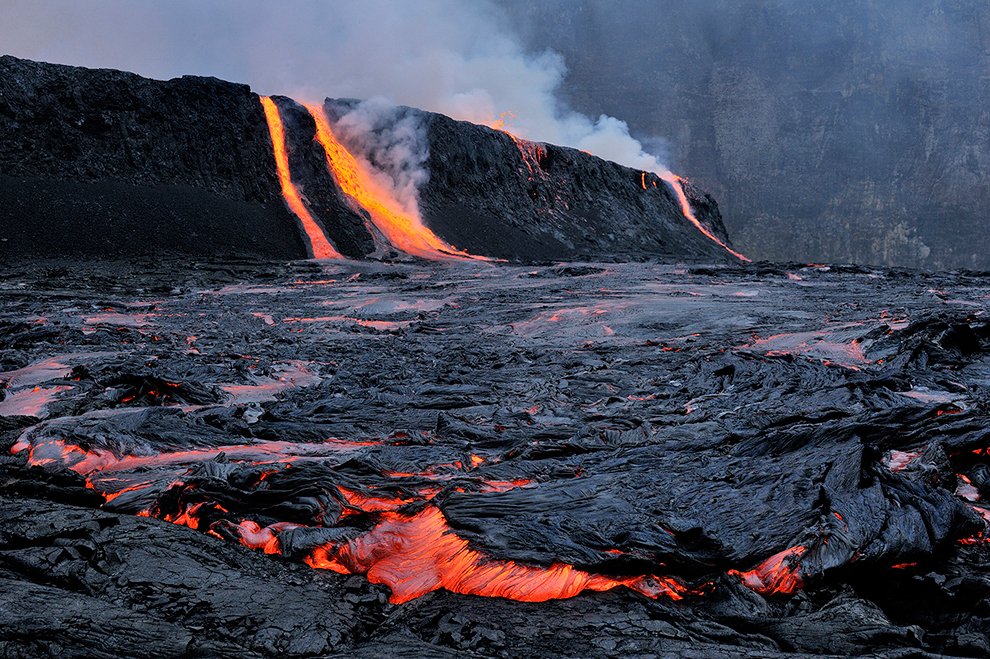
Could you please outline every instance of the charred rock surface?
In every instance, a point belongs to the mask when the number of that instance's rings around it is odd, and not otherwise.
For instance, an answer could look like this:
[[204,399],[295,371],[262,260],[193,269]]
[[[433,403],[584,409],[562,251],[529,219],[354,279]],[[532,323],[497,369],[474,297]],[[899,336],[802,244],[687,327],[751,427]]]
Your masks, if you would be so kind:
[[[0,256],[129,255],[140,254],[249,255],[280,259],[306,257],[307,243],[300,224],[284,205],[269,132],[259,98],[248,87],[208,78],[187,77],[158,82],[127,73],[37,63],[4,56],[0,64]],[[520,141],[505,133],[402,107],[396,116],[413,116],[421,122],[429,178],[419,194],[424,222],[442,239],[478,255],[519,260],[565,259],[669,258],[715,262],[733,258],[686,220],[670,188],[660,180],[571,149]],[[344,195],[328,168],[309,112],[289,98],[275,98],[284,122],[290,177],[312,216],[341,254],[351,257],[392,256],[369,227],[367,212]],[[727,243],[717,206],[712,198],[688,186],[687,194],[702,223]],[[331,102],[327,108],[349,107]]]
[[[453,244],[469,252],[513,260],[539,260],[633,256],[715,261],[732,260],[730,256],[706,238],[685,218],[670,187],[653,174],[627,168],[574,149],[523,140],[502,131],[411,108],[396,108],[396,120],[411,117],[422,126],[429,151],[426,167],[430,176],[419,192],[422,215],[429,227]],[[685,191],[701,222],[724,242],[729,243],[715,200],[689,184]],[[339,118],[359,104],[355,101],[328,99],[326,107],[331,117]]]
[[73,266],[79,286],[63,289],[64,264],[37,261],[7,268],[0,283],[0,577],[9,596],[0,607],[0,652],[9,655],[141,656],[150,647],[165,655],[406,656],[607,656],[990,655],[990,578],[988,571],[990,283],[986,276],[804,266],[744,269],[593,263],[530,268],[473,264],[435,266],[358,263],[263,265],[231,261],[176,266],[164,282],[159,269],[127,264]]
[[169,81],[153,81],[130,73],[45,64],[0,56],[0,247],[0,255],[31,254],[160,254],[164,252],[254,254],[280,259],[306,255],[294,222],[282,202],[265,121],[258,99],[247,87],[210,78],[185,77]]

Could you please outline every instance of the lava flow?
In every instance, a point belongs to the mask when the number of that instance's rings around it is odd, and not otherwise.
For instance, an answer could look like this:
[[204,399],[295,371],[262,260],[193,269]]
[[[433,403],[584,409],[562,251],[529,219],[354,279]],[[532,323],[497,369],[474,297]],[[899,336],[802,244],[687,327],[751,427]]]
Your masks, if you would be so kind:
[[309,242],[314,258],[321,259],[344,258],[330,243],[307,208],[299,192],[291,180],[284,128],[278,108],[270,97],[261,97],[261,100],[271,136],[278,175],[283,195],[288,206],[299,219]]
[[[679,176],[670,172],[665,172],[659,175],[661,179],[670,185],[676,196],[681,209],[682,215],[702,233],[706,237],[720,246],[738,259],[744,262],[752,262],[749,258],[739,252],[734,250],[727,245],[701,223],[694,213],[689,201],[683,188],[683,179]],[[644,189],[646,189],[644,172],[643,185]]]
[[451,531],[441,511],[434,506],[429,506],[412,516],[394,512],[383,513],[381,522],[369,532],[340,546],[325,545],[317,548],[305,561],[312,567],[330,569],[338,572],[366,574],[369,581],[390,586],[392,603],[403,603],[442,588],[452,592],[533,602],[570,598],[585,590],[603,591],[625,586],[652,598],[666,596],[676,600],[682,599],[688,588],[675,579],[651,576],[611,577],[584,572],[569,565],[558,563],[545,568],[521,565],[512,561],[488,559]]
[[730,569],[729,574],[739,577],[748,588],[765,595],[776,594],[789,594],[801,588],[803,583],[799,570],[798,560],[806,551],[806,547],[798,545],[785,550],[770,557],[751,570],[744,572]]
[[394,247],[405,253],[427,259],[447,259],[454,258],[488,260],[457,249],[444,241],[428,228],[416,214],[404,209],[386,184],[380,180],[381,175],[372,171],[369,165],[355,157],[335,136],[323,108],[317,105],[305,105],[316,122],[316,138],[325,151],[327,165],[342,191],[357,204],[368,212],[374,224]]
[[541,145],[518,137],[506,128],[507,123],[505,118],[508,113],[502,113],[501,117],[497,120],[489,122],[485,125],[506,135],[512,140],[520,154],[523,162],[527,169],[529,174],[529,180],[532,181],[536,171],[540,166],[540,160],[546,156],[546,151]]

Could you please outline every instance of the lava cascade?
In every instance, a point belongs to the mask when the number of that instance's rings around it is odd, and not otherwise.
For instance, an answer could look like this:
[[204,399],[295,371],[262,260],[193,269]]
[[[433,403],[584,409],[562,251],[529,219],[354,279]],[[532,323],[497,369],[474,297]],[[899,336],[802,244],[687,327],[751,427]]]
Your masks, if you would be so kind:
[[327,165],[343,192],[357,204],[368,212],[374,224],[394,247],[405,253],[427,259],[471,259],[488,260],[457,249],[441,239],[425,225],[419,217],[403,208],[389,188],[371,168],[369,164],[358,159],[335,136],[323,108],[317,105],[305,105],[316,122],[316,138],[325,151]]
[[[705,237],[714,242],[741,261],[746,262],[752,262],[749,258],[728,246],[700,222],[694,213],[689,201],[683,188],[683,180],[681,177],[669,172],[666,172],[659,177],[670,185],[676,196],[681,209],[682,215],[702,233]],[[645,176],[643,186],[645,190]]]
[[313,256],[318,259],[343,258],[341,254],[332,246],[307,208],[298,190],[291,180],[284,127],[279,111],[273,100],[268,97],[261,97],[261,101],[269,128],[279,180],[284,198],[287,204],[300,221],[308,240]]

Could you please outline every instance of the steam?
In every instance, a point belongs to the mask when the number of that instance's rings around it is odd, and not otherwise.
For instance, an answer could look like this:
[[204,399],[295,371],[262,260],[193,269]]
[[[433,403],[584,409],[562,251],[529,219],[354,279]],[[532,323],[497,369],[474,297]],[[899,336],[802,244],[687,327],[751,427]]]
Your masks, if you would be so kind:
[[418,117],[404,112],[385,97],[377,97],[359,103],[345,112],[334,123],[335,134],[354,155],[367,174],[375,180],[379,189],[388,191],[397,210],[415,218],[420,218],[418,193],[421,186],[428,180],[429,174],[426,163],[429,153],[425,127]]
[[[419,0],[413,3],[397,0],[302,0],[288,4],[257,0],[176,0],[166,3],[142,3],[113,0],[81,3],[68,0],[6,0],[0,40],[11,55],[86,66],[114,67],[163,78],[193,73],[247,82],[262,94],[284,93],[311,101],[326,97],[377,98],[448,114],[456,118],[487,124],[506,118],[505,128],[523,138],[575,147],[635,168],[666,174],[664,165],[631,136],[625,122],[606,115],[594,119],[568,109],[558,95],[566,70],[562,57],[554,52],[528,53],[502,10],[489,0]],[[370,156],[388,163],[406,150],[414,160],[422,155],[401,134]],[[367,112],[381,110],[382,101],[376,101],[346,122],[354,129],[376,123]],[[417,179],[415,173],[398,182],[400,195]]]

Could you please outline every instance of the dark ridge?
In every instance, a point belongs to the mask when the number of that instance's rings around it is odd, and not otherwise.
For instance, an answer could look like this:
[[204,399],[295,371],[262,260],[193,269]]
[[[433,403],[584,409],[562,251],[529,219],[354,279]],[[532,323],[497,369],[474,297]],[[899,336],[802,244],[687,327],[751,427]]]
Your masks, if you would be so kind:
[[265,120],[258,98],[247,86],[197,76],[157,82],[130,73],[37,63],[6,56],[0,58],[0,206],[0,254],[144,254],[164,251],[195,254],[236,253],[278,258],[301,257],[306,254],[295,223],[282,201]]
[[[646,176],[647,190],[642,187],[643,173],[566,147],[520,140],[517,144],[507,133],[428,113],[430,179],[421,194],[424,215],[430,225],[460,247],[472,252],[487,246],[492,255],[508,258],[560,258],[605,258],[619,256],[654,256],[666,259],[724,260],[726,252],[699,233],[682,215],[670,187],[652,175]],[[694,203],[704,198],[706,213],[698,216],[728,243],[715,201],[694,191],[688,193]]]
[[[275,258],[303,258],[309,255],[299,221],[284,207],[270,136],[259,98],[246,86],[198,76],[157,82],[130,73],[37,63],[6,56],[0,59],[0,256],[203,254],[248,255]],[[411,108],[394,107],[369,135],[373,139],[400,121],[413,124],[422,143],[429,178],[419,189],[423,221],[445,241],[474,254],[521,261],[584,258],[603,260],[646,259],[717,262],[734,259],[685,220],[671,188],[657,178],[569,148],[518,141],[506,133]],[[284,125],[292,179],[313,215],[342,254],[358,258],[380,253],[362,211],[345,198],[326,165],[309,112],[289,98],[276,98]],[[688,186],[686,190],[702,222],[728,243],[717,205],[711,197]],[[328,101],[331,121],[357,106],[358,101]]]

